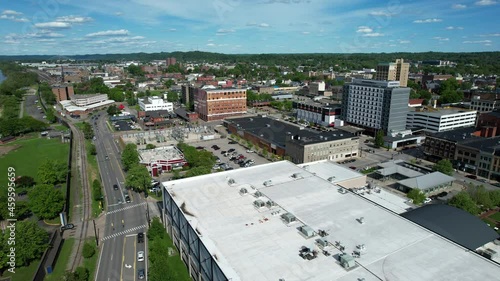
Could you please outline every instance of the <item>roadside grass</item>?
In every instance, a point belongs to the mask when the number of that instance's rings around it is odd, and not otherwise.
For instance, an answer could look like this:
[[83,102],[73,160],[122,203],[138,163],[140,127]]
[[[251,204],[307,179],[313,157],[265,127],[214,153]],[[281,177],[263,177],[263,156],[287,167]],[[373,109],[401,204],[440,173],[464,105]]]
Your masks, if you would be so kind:
[[368,169],[366,169],[361,171],[362,174],[369,174],[377,170],[377,169],[376,167],[372,167]]
[[[4,280],[3,278],[6,277],[10,277],[11,281],[21,281],[32,280],[39,264],[40,262],[38,259],[37,261],[33,261],[29,266],[25,267],[16,267],[15,273],[10,273],[12,272],[5,271],[0,279],[0,280]],[[9,280],[10,279],[5,279],[5,280]]]
[[109,122],[110,121],[106,121],[106,124],[111,132],[114,132],[115,131],[113,127]]
[[75,240],[74,238],[69,238],[64,240],[64,242],[59,254],[58,258],[52,273],[46,276],[45,281],[56,281],[63,280],[64,273],[66,272],[67,264],[69,262],[69,258],[72,251]]
[[[90,258],[84,258],[83,265],[83,266],[89,270],[89,281],[93,281],[95,277],[95,272],[99,255],[100,248],[99,247],[95,247],[96,251],[94,255]],[[95,237],[88,237],[85,242],[91,243],[95,245]]]
[[491,218],[497,221],[498,222],[500,222],[500,212],[497,212],[493,214],[488,217],[489,218]]
[[[35,136],[30,138],[17,140],[7,145],[19,146],[18,148],[0,157],[0,171],[7,171],[8,167],[14,167],[16,176],[30,176],[34,178],[35,182],[38,182],[37,170],[40,164],[46,159],[52,159],[58,161],[62,161],[66,162],[69,154],[69,143],[61,143],[59,139],[48,139]],[[0,186],[7,186],[7,177],[0,177]]]
[[[87,173],[90,187],[92,193],[92,185],[94,180],[97,179],[102,184],[101,180],[100,180],[98,167],[97,160],[97,156],[95,155],[91,155],[90,150],[90,146],[93,144],[91,140],[85,140],[87,155]],[[98,201],[94,200],[94,196],[92,195],[90,199],[92,203],[91,205],[93,218],[94,217],[98,217],[100,213],[101,213],[104,206],[100,206],[100,201]]]
[[58,125],[52,125],[52,127],[54,130],[61,131],[65,131],[70,129],[62,125],[56,124]]

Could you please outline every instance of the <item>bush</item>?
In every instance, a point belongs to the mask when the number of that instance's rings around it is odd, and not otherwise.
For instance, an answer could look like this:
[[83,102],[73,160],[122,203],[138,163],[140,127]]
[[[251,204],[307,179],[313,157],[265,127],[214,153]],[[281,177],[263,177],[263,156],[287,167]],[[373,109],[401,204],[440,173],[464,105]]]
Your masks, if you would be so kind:
[[95,254],[96,250],[93,244],[86,242],[83,247],[82,254],[83,257],[86,258],[90,258]]

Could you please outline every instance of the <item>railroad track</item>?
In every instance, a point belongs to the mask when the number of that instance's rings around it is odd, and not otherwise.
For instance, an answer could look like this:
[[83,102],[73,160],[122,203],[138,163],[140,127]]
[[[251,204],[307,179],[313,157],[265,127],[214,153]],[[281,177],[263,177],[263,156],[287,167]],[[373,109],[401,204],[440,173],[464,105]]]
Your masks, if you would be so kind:
[[85,139],[83,133],[79,130],[72,124],[68,123],[77,139],[78,140],[77,149],[80,160],[79,159],[80,165],[79,164],[80,169],[79,174],[81,179],[81,183],[82,189],[78,192],[83,192],[82,196],[77,197],[83,197],[82,208],[82,214],[81,218],[82,222],[80,229],[80,232],[77,243],[77,249],[74,260],[72,262],[71,270],[75,271],[78,266],[82,263],[82,255],[83,245],[87,237],[88,224],[90,217],[91,212],[90,195],[90,187],[88,183],[87,170],[87,158],[85,146]]

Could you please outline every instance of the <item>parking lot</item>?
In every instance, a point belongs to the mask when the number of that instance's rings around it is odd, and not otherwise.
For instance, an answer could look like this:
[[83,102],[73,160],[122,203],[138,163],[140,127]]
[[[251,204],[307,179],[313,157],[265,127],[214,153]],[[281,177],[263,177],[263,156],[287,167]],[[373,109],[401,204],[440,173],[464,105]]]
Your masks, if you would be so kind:
[[[247,149],[237,143],[230,143],[232,139],[222,138],[223,139],[218,139],[189,143],[189,145],[196,147],[204,149],[211,152],[220,159],[220,164],[226,163],[228,167],[235,169],[241,168],[240,165],[229,159],[234,155],[237,156],[241,154],[246,160],[250,160],[250,159],[254,161],[253,165],[259,165],[271,162],[270,161],[260,156],[254,152],[247,152]],[[219,149],[212,148],[215,144]],[[229,152],[227,151],[232,151],[224,155],[223,151],[224,152]]]
[[41,121],[45,121],[46,120],[42,117],[46,115],[45,114],[39,103],[35,101],[38,101],[38,97],[35,95],[25,95],[24,106],[24,115],[28,115],[31,116],[36,119]]
[[112,123],[116,131],[127,131],[135,129],[130,126],[135,126],[132,124],[134,123],[130,121],[117,121]]

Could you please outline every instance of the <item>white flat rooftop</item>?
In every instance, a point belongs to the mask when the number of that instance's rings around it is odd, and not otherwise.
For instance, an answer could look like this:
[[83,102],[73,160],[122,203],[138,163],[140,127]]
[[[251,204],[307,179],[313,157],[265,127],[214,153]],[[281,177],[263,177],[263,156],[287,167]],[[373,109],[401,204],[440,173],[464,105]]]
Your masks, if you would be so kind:
[[323,179],[329,179],[330,177],[334,177],[332,180],[333,183],[338,183],[355,178],[361,177],[365,177],[365,175],[355,171],[336,164],[333,162],[326,160],[320,160],[322,161],[312,162],[296,165],[301,168],[302,168],[313,175],[315,175]]
[[[192,215],[185,215],[191,226],[200,233],[201,239],[211,254],[216,256],[218,264],[229,280],[243,280],[276,281],[282,278],[287,281],[297,280],[389,280],[496,280],[500,274],[500,266],[445,239],[391,212],[356,194],[350,192],[343,194],[338,191],[338,186],[314,174],[324,172],[339,178],[347,178],[344,168],[331,169],[332,162],[308,163],[309,171],[285,161],[162,183],[177,205],[185,204],[182,210]],[[319,235],[306,239],[296,228],[307,225],[317,232],[322,229],[330,234],[325,237],[331,244],[338,240],[345,248],[345,252],[351,254],[357,245],[364,244],[366,249],[360,257],[355,259],[358,266],[350,270],[345,270],[334,257],[341,252],[332,245],[327,248],[332,256],[325,256],[315,243]],[[303,246],[320,251],[318,257],[312,260],[305,260],[299,256],[299,249]],[[293,214],[299,221],[289,226],[281,220],[281,215],[288,212]],[[252,202],[273,200],[277,205],[271,208],[255,208]],[[250,194],[259,191],[265,196],[257,198]],[[240,195],[241,188],[247,189],[249,193]],[[267,186],[262,183],[269,180],[273,182]],[[227,183],[231,179],[235,180],[234,184]],[[364,224],[358,221],[363,217]],[[300,173],[298,177],[291,176]]]
[[183,159],[183,154],[179,149],[174,146],[167,146],[163,147],[160,147],[152,149],[139,150],[140,163],[147,164],[154,163],[158,161],[169,161]]

